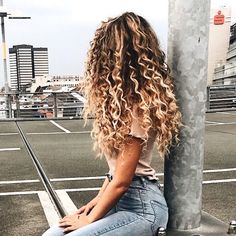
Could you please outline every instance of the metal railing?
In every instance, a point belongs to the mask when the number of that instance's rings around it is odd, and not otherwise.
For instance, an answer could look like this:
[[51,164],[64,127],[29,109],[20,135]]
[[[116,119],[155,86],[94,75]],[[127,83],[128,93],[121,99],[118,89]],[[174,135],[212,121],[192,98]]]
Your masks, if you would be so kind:
[[233,66],[232,66],[228,68],[222,68],[222,67],[215,69],[214,76],[215,77],[214,80],[226,78],[232,77],[236,76],[236,65],[235,65]]
[[47,118],[45,119],[54,118],[63,118],[74,117],[81,118],[81,113],[84,105],[83,101],[83,97],[77,92],[44,92],[42,93],[10,93],[8,94],[0,93],[0,119],[12,118],[19,119],[38,119]]
[[[81,116],[84,104],[84,98],[77,92],[44,92],[42,93],[11,93],[7,94],[3,93],[0,93],[0,120],[5,120],[9,118],[16,119],[56,119],[81,118]],[[236,85],[213,85],[207,87],[207,91],[206,112],[225,111],[232,110],[236,110]]]
[[236,85],[213,85],[207,87],[207,95],[206,108],[206,112],[226,111],[235,110],[236,110]]

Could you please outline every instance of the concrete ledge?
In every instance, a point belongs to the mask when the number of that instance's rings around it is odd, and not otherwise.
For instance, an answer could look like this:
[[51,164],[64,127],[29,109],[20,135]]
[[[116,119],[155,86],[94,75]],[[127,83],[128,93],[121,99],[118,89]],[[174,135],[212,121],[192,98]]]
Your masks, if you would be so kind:
[[202,212],[201,224],[199,228],[197,228],[189,230],[170,230],[172,229],[167,230],[167,236],[227,236],[228,226],[227,224],[214,217],[207,213],[203,211]]

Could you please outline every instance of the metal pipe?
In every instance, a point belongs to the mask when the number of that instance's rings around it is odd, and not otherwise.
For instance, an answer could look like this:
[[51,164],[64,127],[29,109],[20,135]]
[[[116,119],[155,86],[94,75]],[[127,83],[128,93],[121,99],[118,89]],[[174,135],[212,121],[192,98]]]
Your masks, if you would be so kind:
[[209,111],[210,109],[210,86],[207,86],[207,94],[206,107],[206,111]]
[[57,94],[55,93],[53,93],[53,101],[54,105],[53,106],[54,116],[52,117],[57,118],[58,114],[57,116],[57,108],[58,110],[57,105]]
[[[2,15],[1,18],[1,27],[2,43],[3,58],[3,62],[4,78],[4,82],[6,98],[5,104],[6,102],[6,118],[9,118],[9,106],[7,94],[9,93],[8,77],[7,74],[7,66],[6,51],[6,47],[5,32],[4,15]],[[3,0],[0,0],[0,6],[3,6]]]
[[16,108],[16,117],[14,118],[20,118],[20,105],[19,98],[19,94],[16,94],[15,98]]
[[21,128],[18,124],[19,123],[15,122],[22,140],[25,145],[28,152],[35,166],[40,178],[42,183],[43,183],[44,187],[48,194],[58,213],[61,217],[64,217],[67,213],[63,206],[54,189],[51,184],[51,183],[44,170],[42,166],[32,149],[31,146],[23,132]]
[[202,186],[202,176],[204,151],[205,113],[206,99],[208,46],[209,26],[210,0],[190,0],[186,1],[180,0],[169,0],[169,21],[168,44],[168,63],[170,67],[174,81],[175,92],[179,107],[183,117],[183,122],[185,126],[180,131],[180,144],[171,148],[169,157],[165,161],[164,193],[166,198],[169,209],[169,217],[168,228],[183,230],[196,228],[200,226],[201,216]]

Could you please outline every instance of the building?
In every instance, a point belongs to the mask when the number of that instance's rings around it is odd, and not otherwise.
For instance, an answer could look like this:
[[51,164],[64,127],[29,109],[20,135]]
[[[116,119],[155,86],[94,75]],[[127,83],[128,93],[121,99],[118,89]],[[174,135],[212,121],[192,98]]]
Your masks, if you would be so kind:
[[44,76],[36,77],[36,78],[32,80],[32,83],[30,88],[30,92],[33,93],[40,87],[44,87],[45,88],[45,92],[47,91],[60,90],[65,91],[69,91],[77,87],[78,87],[81,82],[82,77],[80,76],[69,76],[71,75],[63,76],[56,76],[46,75]]
[[230,29],[230,43],[228,49],[225,63],[215,68],[214,75],[213,84],[218,85],[229,85],[236,84],[236,23],[232,25]]
[[223,6],[224,7],[220,7],[217,9],[212,9],[211,12],[210,22],[209,37],[208,61],[208,76],[207,85],[212,85],[214,77],[214,69],[223,65],[226,63],[228,47],[229,47],[230,23],[231,25],[231,12],[230,8]]
[[34,47],[31,45],[27,45],[21,44],[23,45],[16,45],[9,49],[10,69],[10,82],[12,91],[25,91],[27,87],[31,85],[32,79],[41,76],[49,74],[48,65],[48,49],[40,47]]

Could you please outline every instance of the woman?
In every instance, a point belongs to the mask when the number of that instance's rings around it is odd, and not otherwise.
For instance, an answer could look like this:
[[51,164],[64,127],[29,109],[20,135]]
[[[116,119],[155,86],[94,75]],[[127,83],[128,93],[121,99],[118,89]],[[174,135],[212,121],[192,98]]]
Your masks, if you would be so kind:
[[97,196],[87,204],[79,209],[75,214],[67,216],[60,220],[59,225],[48,230],[43,236],[59,236],[67,233],[71,236],[120,235],[133,236],[148,236],[155,235],[159,227],[166,227],[168,219],[168,209],[157,178],[155,171],[150,165],[152,159],[151,154],[155,142],[161,158],[169,153],[169,148],[174,142],[178,143],[179,128],[181,127],[181,114],[178,109],[173,91],[173,83],[169,75],[169,69],[165,62],[165,55],[160,49],[158,40],[152,28],[145,19],[131,12],[127,12],[118,17],[114,18],[102,23],[101,27],[97,29],[89,51],[85,79],[83,85],[84,95],[87,101],[84,111],[85,121],[90,113],[94,116],[92,135],[95,141],[94,146],[99,156],[105,156],[109,166],[110,171]]

